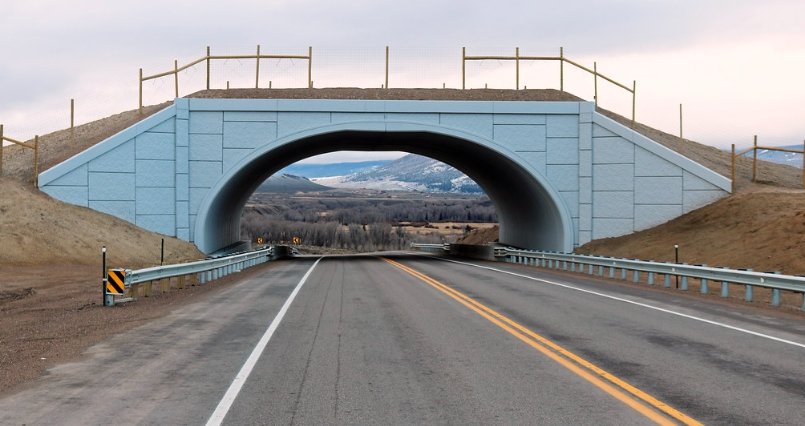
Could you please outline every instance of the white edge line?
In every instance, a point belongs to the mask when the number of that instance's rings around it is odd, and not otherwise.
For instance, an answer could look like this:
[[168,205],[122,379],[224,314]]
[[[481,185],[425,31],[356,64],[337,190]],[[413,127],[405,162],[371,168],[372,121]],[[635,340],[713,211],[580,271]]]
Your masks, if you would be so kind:
[[299,282],[281,308],[237,374],[206,424],[208,426],[219,426],[223,421],[228,412],[271,338],[301,288],[319,262],[324,257],[319,257],[313,265],[308,270]]
[[635,301],[611,295],[556,282],[550,280],[539,278],[495,268],[476,264],[441,258],[437,259],[448,262],[470,266],[541,282],[594,295],[650,309],[706,323],[717,326],[783,343],[802,348],[805,348],[805,344],[773,336],[750,330],[707,319]]

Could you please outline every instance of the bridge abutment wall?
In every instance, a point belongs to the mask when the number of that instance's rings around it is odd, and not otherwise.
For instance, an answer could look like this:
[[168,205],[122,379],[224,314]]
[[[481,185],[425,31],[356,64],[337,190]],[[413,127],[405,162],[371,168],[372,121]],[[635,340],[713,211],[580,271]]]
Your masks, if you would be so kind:
[[[652,227],[725,196],[731,187],[728,179],[595,112],[592,102],[404,101],[228,99],[178,99],[172,105],[39,175],[41,189],[55,198],[117,216],[143,228],[197,243],[206,252],[226,242],[207,238],[209,226],[198,222],[216,220],[229,239],[238,234],[240,206],[222,207],[219,197],[229,181],[262,164],[272,172],[287,164],[271,164],[273,152],[298,146],[304,155],[305,141],[328,133],[348,131],[352,140],[329,139],[327,147],[316,145],[316,152],[358,148],[384,150],[384,138],[355,142],[363,134],[435,135],[466,143],[466,153],[459,149],[444,150],[410,141],[411,152],[438,153],[433,157],[455,165],[472,164],[466,172],[492,194],[503,194],[508,188],[494,188],[496,176],[490,176],[479,161],[468,162],[464,156],[496,154],[488,160],[505,159],[526,178],[519,184],[535,186],[544,203],[566,235],[552,247],[527,247],[568,251],[593,239],[617,236]],[[501,200],[505,209],[501,235],[539,234],[517,208],[517,200]],[[409,146],[398,140],[386,149],[397,150]],[[231,203],[243,203],[257,182],[243,195]]]

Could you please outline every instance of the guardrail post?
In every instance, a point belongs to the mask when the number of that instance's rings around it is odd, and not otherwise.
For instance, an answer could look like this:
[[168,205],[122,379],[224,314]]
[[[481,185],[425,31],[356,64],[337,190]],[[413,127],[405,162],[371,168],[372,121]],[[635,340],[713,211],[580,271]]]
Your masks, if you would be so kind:
[[599,265],[598,268],[598,275],[603,277],[604,275],[604,269],[605,269],[603,265]]
[[[709,292],[708,280],[705,278],[701,278],[700,281],[700,294],[708,294]],[[703,264],[699,266],[701,266],[705,267],[708,265],[704,264]]]
[[590,264],[588,264],[588,275],[593,275],[594,273],[594,265]]
[[685,275],[683,275],[682,277],[681,275],[680,290],[685,291],[689,290],[688,289],[688,277]]
[[771,304],[776,307],[780,306],[781,302],[781,293],[780,289],[775,288],[773,289],[772,290],[772,295]]
[[803,293],[802,296],[803,301],[802,304],[802,310],[805,311],[805,293]]
[[627,274],[628,272],[626,268],[622,267],[621,270],[621,280],[626,280],[627,278]]
[[633,273],[633,280],[631,280],[635,283],[639,283],[640,281],[640,273],[642,273],[638,270],[634,270]]
[[[745,285],[745,301],[748,302],[752,302],[753,298],[753,286],[751,285]],[[745,270],[748,271],[753,271],[751,270],[753,269],[749,268]]]
[[[772,288],[772,295],[771,302],[772,306],[779,307],[781,303],[781,290],[778,288]],[[780,272],[778,271],[772,272],[772,273],[779,276]]]
[[671,274],[665,273],[664,275],[664,279],[663,286],[666,288],[670,288],[671,286]]
[[572,261],[571,260],[570,267],[570,271],[572,272],[576,272],[576,262]]
[[609,272],[608,271],[608,276],[610,279],[614,279],[615,273],[615,269],[616,269],[614,265],[608,268]]
[[653,285],[655,284],[654,279],[654,272],[648,272],[647,279],[647,284],[649,285]]
[[721,282],[721,286],[720,293],[721,297],[725,298],[729,296],[729,284],[726,280]]

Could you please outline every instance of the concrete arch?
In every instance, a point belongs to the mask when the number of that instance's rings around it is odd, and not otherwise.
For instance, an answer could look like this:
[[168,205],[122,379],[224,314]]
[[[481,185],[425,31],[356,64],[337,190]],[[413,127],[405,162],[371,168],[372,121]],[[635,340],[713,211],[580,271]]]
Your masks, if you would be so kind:
[[262,181],[285,166],[305,158],[324,153],[345,150],[368,151],[403,151],[423,155],[445,162],[467,174],[484,189],[496,206],[499,218],[501,242],[518,247],[569,252],[573,250],[574,232],[571,214],[559,194],[541,174],[514,152],[489,139],[444,126],[411,122],[365,121],[320,126],[279,138],[255,149],[222,176],[209,191],[201,203],[195,223],[194,241],[203,252],[210,253],[239,241],[240,237],[240,218],[247,199]]

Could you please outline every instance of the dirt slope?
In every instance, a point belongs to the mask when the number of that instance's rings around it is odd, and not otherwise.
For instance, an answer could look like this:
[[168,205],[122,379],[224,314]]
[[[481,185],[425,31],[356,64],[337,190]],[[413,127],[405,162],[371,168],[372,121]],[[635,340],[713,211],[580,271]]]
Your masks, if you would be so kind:
[[[128,267],[159,265],[161,236],[144,230],[120,219],[85,208],[69,205],[55,200],[28,185],[11,178],[0,178],[0,265],[70,264],[75,265],[99,264],[101,245],[107,245],[109,252],[110,264]],[[192,244],[165,236],[166,252],[166,262],[176,262],[202,258],[202,254]]]
[[805,274],[805,191],[755,191],[737,194],[689,213],[660,226],[630,235],[593,241],[576,250],[581,253],[669,261],[674,261],[674,244],[680,244],[680,261],[693,264],[701,263],[738,268],[752,268],[759,271],[779,271],[789,274]]

